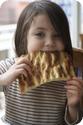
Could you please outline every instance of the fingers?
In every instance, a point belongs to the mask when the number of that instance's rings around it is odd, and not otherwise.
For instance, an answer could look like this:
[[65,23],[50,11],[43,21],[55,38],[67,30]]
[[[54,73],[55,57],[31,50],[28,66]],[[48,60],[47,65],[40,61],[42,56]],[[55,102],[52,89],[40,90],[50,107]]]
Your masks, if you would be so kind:
[[80,89],[78,87],[70,85],[68,85],[64,87],[68,90],[67,91],[71,90],[72,91],[80,91]]
[[24,75],[27,79],[27,72],[23,69],[18,69],[17,72],[19,75]]
[[65,87],[67,91],[67,96],[70,97],[70,96],[75,98],[79,98],[80,99],[81,98],[81,94],[80,89],[76,88],[78,87],[66,86],[68,87]]
[[29,60],[27,60],[29,59],[23,56],[21,58],[20,56],[17,60],[16,58],[16,64],[18,65],[24,63],[28,65],[32,68],[32,66]]
[[25,72],[30,74],[32,77],[31,67],[28,65],[24,63],[23,64],[17,65],[16,69],[20,69],[20,70],[22,74],[22,70],[25,70]]
[[80,93],[75,92],[77,91],[68,90],[67,93],[67,97],[73,97],[73,99],[77,98],[77,100],[80,100]]
[[83,89],[82,86],[82,81],[81,80],[77,78],[73,78],[73,79],[67,81],[67,85],[66,83],[65,87],[67,91],[67,95],[72,95],[76,97],[76,96],[80,98],[82,94]]
[[82,81],[81,83],[79,80],[73,78],[72,80],[68,80],[67,83],[67,85],[69,85],[79,88],[81,90],[83,87]]
[[79,82],[79,83],[83,88],[83,82],[82,78],[80,78],[74,77],[73,80],[75,80]]
[[[18,73],[23,74],[25,75],[25,78],[27,73],[27,75],[28,77],[28,73],[31,77],[32,76],[32,72],[31,69],[32,71],[32,66],[30,62],[26,56],[22,56],[20,57],[15,60],[16,64],[15,62],[16,68],[17,71],[18,69]],[[24,72],[24,70],[25,70],[25,71]],[[25,73],[25,72],[26,72],[26,73]]]

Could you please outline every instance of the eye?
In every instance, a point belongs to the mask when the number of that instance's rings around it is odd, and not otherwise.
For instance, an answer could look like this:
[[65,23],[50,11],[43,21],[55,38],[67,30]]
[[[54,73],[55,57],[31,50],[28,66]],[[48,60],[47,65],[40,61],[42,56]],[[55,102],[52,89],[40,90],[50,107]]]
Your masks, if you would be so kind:
[[42,38],[46,35],[42,32],[39,32],[35,34],[37,37]]

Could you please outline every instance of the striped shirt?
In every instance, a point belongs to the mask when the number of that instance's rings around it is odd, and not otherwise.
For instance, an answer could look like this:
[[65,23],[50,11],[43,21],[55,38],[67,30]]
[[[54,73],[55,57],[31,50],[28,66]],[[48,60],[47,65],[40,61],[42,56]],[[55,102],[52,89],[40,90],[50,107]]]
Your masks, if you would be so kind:
[[[70,125],[66,119],[66,113],[67,111],[65,107],[66,107],[66,91],[64,87],[64,85],[67,83],[63,81],[48,83],[44,85],[42,85],[36,88],[31,90],[23,95],[20,93],[18,80],[16,80],[10,85],[6,87],[4,87],[4,91],[6,103],[6,111],[5,115],[4,120],[12,125]],[[5,73],[10,67],[12,65],[15,63],[14,59],[7,59],[5,60],[0,62],[0,74]],[[77,121],[79,120],[78,118]]]

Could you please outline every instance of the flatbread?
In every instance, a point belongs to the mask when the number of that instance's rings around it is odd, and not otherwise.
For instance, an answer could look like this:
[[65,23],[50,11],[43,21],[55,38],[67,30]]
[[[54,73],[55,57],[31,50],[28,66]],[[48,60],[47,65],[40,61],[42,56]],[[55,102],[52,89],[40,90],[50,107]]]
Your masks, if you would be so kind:
[[18,79],[19,79],[19,84],[21,92],[22,93],[24,93],[32,89],[42,85],[43,84],[47,84],[49,81],[51,84],[51,81],[58,81],[63,80],[63,81],[73,77],[75,76],[75,74],[71,60],[66,52],[57,52],[59,51],[51,52],[44,52],[40,51],[38,52],[30,53],[24,56],[26,56],[26,57],[30,62],[32,66],[32,71],[31,69],[32,75],[28,73],[28,77],[26,78],[22,75],[20,75]]

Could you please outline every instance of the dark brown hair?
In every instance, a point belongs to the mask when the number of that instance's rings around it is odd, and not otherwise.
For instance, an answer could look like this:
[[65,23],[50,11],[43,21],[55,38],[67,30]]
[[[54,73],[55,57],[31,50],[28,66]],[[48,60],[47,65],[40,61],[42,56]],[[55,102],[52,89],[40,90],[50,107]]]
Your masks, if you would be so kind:
[[31,3],[24,9],[19,18],[17,25],[17,27],[15,35],[15,49],[17,56],[21,56],[22,54],[26,54],[28,50],[27,49],[27,34],[29,30],[29,29],[34,17],[39,14],[43,14],[41,13],[47,14],[52,24],[56,31],[61,37],[64,43],[66,53],[67,52],[72,58],[72,48],[70,34],[69,30],[69,26],[67,18],[64,12],[61,8],[60,6],[55,3],[51,2],[47,0],[44,1],[42,0],[38,1],[36,1]]

